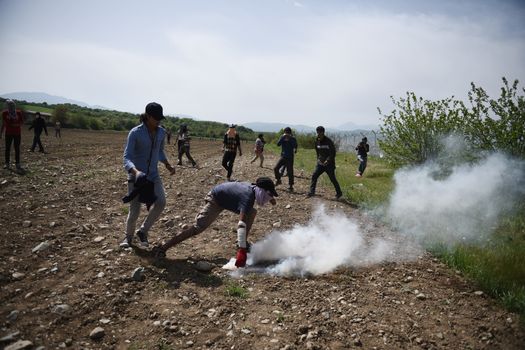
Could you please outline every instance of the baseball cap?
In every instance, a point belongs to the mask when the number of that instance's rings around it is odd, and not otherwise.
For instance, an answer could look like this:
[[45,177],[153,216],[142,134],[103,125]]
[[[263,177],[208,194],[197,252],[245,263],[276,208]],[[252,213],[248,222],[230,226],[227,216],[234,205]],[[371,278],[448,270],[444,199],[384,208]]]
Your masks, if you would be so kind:
[[256,180],[256,186],[268,191],[273,197],[278,197],[278,193],[276,192],[274,183],[273,182],[270,178],[266,177],[261,177]]
[[164,115],[163,114],[163,109],[161,105],[155,102],[150,102],[152,103],[148,103],[145,109],[145,113],[153,117],[154,119],[159,120],[165,119]]
[[229,128],[236,128],[237,125],[235,124],[231,124],[230,123]]

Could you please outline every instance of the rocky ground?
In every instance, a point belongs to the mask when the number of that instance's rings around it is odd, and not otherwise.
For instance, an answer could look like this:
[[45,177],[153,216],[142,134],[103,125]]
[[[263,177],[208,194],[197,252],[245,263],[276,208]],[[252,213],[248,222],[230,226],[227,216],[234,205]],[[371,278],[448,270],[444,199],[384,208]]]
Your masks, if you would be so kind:
[[[27,152],[32,137],[27,131],[23,137],[22,156],[27,173],[21,176],[5,169],[0,174],[0,327],[0,348],[13,349],[310,349],[525,349],[525,333],[516,315],[509,313],[456,272],[451,270],[427,253],[421,253],[408,261],[384,263],[363,267],[344,267],[320,276],[296,277],[279,277],[261,273],[250,273],[235,277],[221,267],[235,254],[235,231],[237,216],[224,212],[210,229],[170,250],[166,260],[156,263],[147,249],[118,249],[118,242],[122,239],[127,209],[120,201],[127,188],[121,160],[126,133],[72,131],[65,129],[61,144],[53,137],[43,138],[49,154]],[[225,172],[220,165],[220,143],[194,140],[192,152],[200,167],[178,166],[176,175],[170,177],[162,168],[168,206],[150,234],[150,241],[161,241],[192,221],[206,194],[212,186],[225,180]],[[316,199],[306,199],[308,173],[296,179],[296,193],[287,193],[281,188],[277,206],[261,208],[251,234],[251,241],[261,240],[278,226],[282,230],[308,221],[313,207],[324,201],[328,210],[342,211],[357,221],[367,235],[396,236],[380,224],[347,203],[333,201],[333,188],[320,188]],[[245,145],[245,156],[236,159],[234,179],[250,181],[261,175],[271,176],[276,157],[268,154],[265,169],[249,163],[252,145]],[[176,163],[173,145],[167,145],[172,163]]]

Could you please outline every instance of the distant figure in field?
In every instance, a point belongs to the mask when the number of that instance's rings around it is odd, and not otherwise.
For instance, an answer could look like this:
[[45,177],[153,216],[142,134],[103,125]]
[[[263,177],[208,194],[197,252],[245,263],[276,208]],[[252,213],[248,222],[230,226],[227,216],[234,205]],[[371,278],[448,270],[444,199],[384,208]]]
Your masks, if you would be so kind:
[[166,131],[167,143],[170,144],[172,133],[171,129],[170,128],[166,128]]
[[276,180],[276,186],[281,184],[281,178],[284,173],[283,167],[286,168],[288,178],[289,186],[289,190],[293,192],[294,180],[294,170],[293,172],[294,156],[298,147],[296,139],[292,134],[292,131],[290,127],[285,127],[283,135],[279,139],[277,143],[278,146],[281,146],[281,157],[277,163],[274,168],[274,173]]
[[34,151],[37,145],[39,146],[39,152],[43,153],[45,152],[40,138],[41,136],[42,131],[45,131],[46,136],[48,136],[48,133],[45,120],[42,118],[40,112],[36,112],[35,117],[35,118],[32,123],[32,124],[29,128],[29,130],[33,129],[34,131],[34,136],[32,145],[30,149],[31,152],[35,152]]
[[365,136],[359,144],[358,144],[356,148],[358,161],[359,161],[359,167],[357,172],[355,176],[358,177],[362,177],[367,165],[367,154],[369,151],[369,144],[367,143],[367,139]]
[[311,179],[310,191],[307,197],[311,197],[315,195],[317,181],[320,175],[326,172],[336,191],[336,199],[339,199],[342,195],[341,189],[335,175],[336,165],[335,166],[336,149],[332,140],[325,135],[325,128],[321,126],[316,127],[317,136],[315,146],[317,157],[317,164]]
[[263,134],[259,134],[257,140],[256,138],[254,150],[255,155],[251,162],[252,163],[259,158],[260,160],[260,167],[263,167],[264,155],[263,156],[265,142]]
[[186,124],[181,124],[179,131],[177,135],[178,159],[177,165],[182,165],[182,156],[185,154],[187,158],[192,164],[193,168],[197,166],[197,164],[190,154],[190,143],[191,137],[189,136],[189,132],[188,128]]
[[239,134],[236,131],[236,124],[231,124],[228,129],[224,136],[223,145],[223,154],[222,165],[227,171],[227,180],[232,182],[231,177],[233,171],[233,167],[236,156],[238,150],[240,156],[242,156],[242,152],[241,147]]
[[60,121],[56,121],[55,124],[54,128],[55,130],[55,138],[59,138],[60,140],[61,136],[61,125]]
[[141,115],[141,124],[135,127],[129,132],[123,156],[124,167],[128,175],[128,194],[122,201],[130,203],[129,211],[126,223],[126,235],[119,247],[128,248],[132,243],[137,220],[140,212],[141,203],[145,203],[149,211],[142,225],[136,233],[140,241],[141,246],[148,247],[148,232],[162,212],[166,204],[165,191],[158,170],[158,162],[163,163],[172,176],[176,170],[169,162],[164,151],[165,129],[160,126],[160,121],[164,118],[162,105],[152,102],[145,107],[145,114]]
[[21,129],[24,121],[22,111],[16,108],[14,101],[10,100],[6,100],[6,109],[2,113],[2,125],[0,129],[0,139],[5,129],[5,162],[4,169],[10,169],[10,153],[11,145],[14,144],[16,168],[18,172],[23,172],[20,162]]

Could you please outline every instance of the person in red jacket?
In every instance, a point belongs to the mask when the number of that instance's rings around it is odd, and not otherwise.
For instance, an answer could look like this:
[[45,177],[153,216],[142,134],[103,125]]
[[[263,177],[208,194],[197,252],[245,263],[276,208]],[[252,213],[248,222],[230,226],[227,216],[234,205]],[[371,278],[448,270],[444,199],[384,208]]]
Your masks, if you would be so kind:
[[15,103],[11,100],[6,100],[6,109],[2,113],[2,125],[0,131],[0,139],[5,129],[5,162],[4,169],[10,169],[10,153],[11,145],[14,144],[16,168],[17,171],[22,171],[20,160],[21,129],[23,122],[23,115],[21,110],[16,109]]

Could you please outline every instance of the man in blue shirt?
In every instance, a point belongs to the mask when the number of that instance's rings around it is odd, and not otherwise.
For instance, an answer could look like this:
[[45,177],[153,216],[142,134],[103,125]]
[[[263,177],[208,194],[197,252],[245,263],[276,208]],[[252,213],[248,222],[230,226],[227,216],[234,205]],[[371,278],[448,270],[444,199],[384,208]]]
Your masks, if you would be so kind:
[[[164,119],[162,106],[157,103],[153,102],[146,105],[145,114],[141,115],[141,124],[135,127],[129,132],[123,157],[124,167],[128,175],[128,189],[130,193],[137,187],[149,181],[153,184],[154,193],[150,197],[156,197],[152,207],[140,228],[136,233],[139,238],[141,246],[148,247],[148,231],[161,214],[166,204],[165,193],[161,179],[158,170],[158,162],[162,162],[172,176],[175,172],[175,168],[171,166],[164,151],[165,129],[160,126],[160,121]],[[126,223],[126,235],[119,247],[126,248],[132,244],[133,236],[140,211],[141,203],[138,196],[130,200],[130,205],[129,212]]]
[[228,182],[217,185],[206,195],[205,200],[206,204],[201,209],[193,225],[172,237],[168,242],[153,248],[153,252],[156,258],[161,258],[166,256],[166,251],[177,244],[202,232],[213,223],[222,211],[227,210],[239,214],[239,221],[237,227],[237,240],[238,248],[235,265],[238,267],[245,267],[249,245],[247,241],[247,237],[255,218],[257,211],[254,207],[255,202],[261,207],[269,202],[273,205],[277,204],[275,199],[278,195],[276,191],[272,180],[267,177],[261,177],[257,179],[255,184],[243,182]]
[[297,143],[296,139],[292,135],[292,131],[290,127],[286,127],[283,134],[278,141],[277,145],[282,147],[281,157],[277,163],[274,168],[274,172],[276,180],[276,186],[281,184],[281,180],[282,174],[280,171],[281,167],[286,167],[287,174],[289,179],[289,190],[293,192],[294,178],[293,168],[294,158],[294,154],[297,153]]

